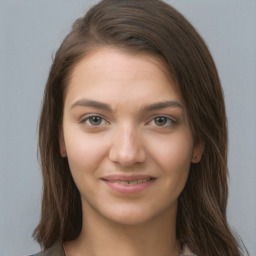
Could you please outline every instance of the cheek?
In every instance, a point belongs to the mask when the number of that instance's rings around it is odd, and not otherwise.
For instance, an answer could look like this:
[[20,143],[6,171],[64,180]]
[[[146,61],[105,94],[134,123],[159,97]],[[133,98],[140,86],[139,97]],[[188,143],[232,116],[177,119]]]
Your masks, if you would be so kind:
[[[193,150],[193,143],[190,137],[184,136],[180,136],[182,137],[177,136],[177,137],[162,142],[161,149],[156,153],[158,158],[156,161],[161,168],[163,172],[164,177],[163,186],[163,191],[168,191],[167,195],[173,195],[171,198],[178,198],[184,188],[188,178]],[[170,200],[169,196],[168,196],[166,200]]]
[[68,132],[67,130],[66,137],[64,133],[66,150],[70,168],[73,175],[79,173],[82,175],[96,170],[104,155],[106,151],[106,147],[103,146],[106,145],[102,139],[96,136],[92,135],[88,135],[84,133],[78,132]]
[[179,175],[183,172],[187,173],[190,166],[193,153],[193,141],[190,135],[185,133],[186,134],[180,133],[182,134],[175,134],[175,136],[169,135],[171,136],[161,138],[157,140],[157,146],[151,146],[152,151],[151,152],[152,156],[155,160],[162,168],[165,172],[172,173],[178,172]]

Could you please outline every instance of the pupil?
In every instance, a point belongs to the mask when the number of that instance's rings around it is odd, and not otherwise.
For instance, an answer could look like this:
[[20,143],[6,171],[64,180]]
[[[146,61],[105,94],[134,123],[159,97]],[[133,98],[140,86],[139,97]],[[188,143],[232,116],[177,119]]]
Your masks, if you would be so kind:
[[166,124],[167,120],[165,117],[159,117],[155,118],[155,123],[160,126],[162,126]]
[[102,119],[100,117],[94,116],[95,117],[90,117],[90,123],[93,125],[99,125],[101,123]]

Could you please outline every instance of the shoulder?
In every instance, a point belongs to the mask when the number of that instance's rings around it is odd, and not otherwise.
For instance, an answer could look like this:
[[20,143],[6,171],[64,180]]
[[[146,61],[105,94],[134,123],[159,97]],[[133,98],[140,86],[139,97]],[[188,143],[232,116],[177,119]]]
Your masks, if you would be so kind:
[[36,254],[30,255],[28,256],[65,256],[65,254],[62,244],[57,244],[52,247],[44,251],[40,252]]
[[42,252],[40,252],[35,254],[29,255],[27,256],[42,256],[43,255]]
[[196,256],[196,254],[194,254],[186,244],[183,246],[182,254],[180,255],[187,256]]

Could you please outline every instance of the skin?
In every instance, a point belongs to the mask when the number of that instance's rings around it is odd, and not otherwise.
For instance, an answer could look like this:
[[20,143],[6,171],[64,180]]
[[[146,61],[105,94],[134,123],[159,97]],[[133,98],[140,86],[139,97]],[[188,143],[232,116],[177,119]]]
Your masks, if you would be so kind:
[[[80,61],[74,68],[67,90],[64,103],[63,125],[60,140],[60,148],[62,156],[68,158],[71,172],[75,182],[81,195],[83,214],[83,225],[80,237],[64,244],[66,254],[72,256],[88,255],[103,256],[170,255],[177,255],[179,251],[179,246],[176,236],[176,215],[178,198],[186,183],[191,162],[199,162],[203,150],[202,145],[194,145],[185,106],[177,85],[172,80],[163,63],[155,57],[148,55],[134,55],[110,48],[101,48],[93,52]],[[155,178],[148,187],[138,192],[125,194],[116,191],[109,187],[103,179],[109,175],[115,174],[127,176],[136,175],[148,175]]]

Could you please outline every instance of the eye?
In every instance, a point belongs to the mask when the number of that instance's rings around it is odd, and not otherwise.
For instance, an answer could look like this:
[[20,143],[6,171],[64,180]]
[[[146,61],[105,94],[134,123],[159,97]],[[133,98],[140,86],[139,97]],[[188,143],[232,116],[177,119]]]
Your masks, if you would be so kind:
[[105,119],[100,116],[94,115],[96,116],[91,116],[87,117],[82,120],[81,119],[81,123],[84,123],[91,126],[99,126],[104,125],[108,123]]
[[176,121],[175,121],[170,118],[163,116],[158,116],[156,117],[150,122],[154,124],[153,125],[161,127],[162,126],[170,126],[176,124]]

